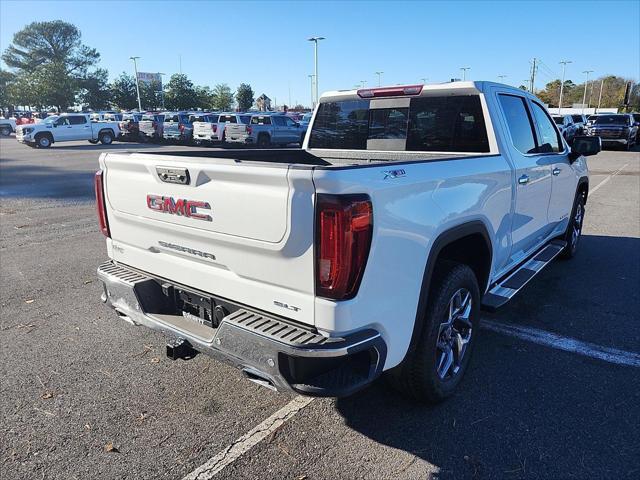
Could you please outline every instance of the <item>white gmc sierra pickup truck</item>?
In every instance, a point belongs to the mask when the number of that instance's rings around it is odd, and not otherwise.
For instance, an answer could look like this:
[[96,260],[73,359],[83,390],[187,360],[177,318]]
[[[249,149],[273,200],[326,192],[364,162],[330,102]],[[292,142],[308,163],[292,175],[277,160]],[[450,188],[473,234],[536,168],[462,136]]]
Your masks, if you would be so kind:
[[104,287],[103,300],[128,322],[165,332],[170,338],[166,353],[173,358],[189,358],[198,351],[229,360],[250,379],[265,386],[316,396],[350,395],[387,371],[393,383],[415,399],[437,402],[452,394],[466,370],[478,333],[480,308],[496,309],[504,304],[556,256],[573,257],[578,246],[589,186],[585,157],[600,151],[599,137],[577,137],[570,149],[539,99],[521,90],[491,82],[458,82],[441,85],[417,85],[330,92],[321,97],[302,150],[260,150],[205,152],[103,153],[95,180],[99,221],[110,259],[97,270]]
[[93,121],[90,114],[62,114],[52,122],[43,122],[35,124],[28,124],[17,127],[16,138],[18,142],[41,148],[49,148],[53,143],[70,141],[87,140],[94,145],[100,142],[106,145],[111,144],[120,132],[118,121]]

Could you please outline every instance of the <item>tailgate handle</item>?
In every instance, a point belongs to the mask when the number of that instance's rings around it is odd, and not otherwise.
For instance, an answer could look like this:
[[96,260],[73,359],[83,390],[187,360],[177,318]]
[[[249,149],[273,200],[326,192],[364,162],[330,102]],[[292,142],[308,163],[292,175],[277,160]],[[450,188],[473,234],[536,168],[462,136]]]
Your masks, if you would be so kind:
[[188,169],[184,168],[180,168],[156,167],[156,171],[159,179],[166,183],[171,183],[184,185],[188,185],[190,182],[190,177]]

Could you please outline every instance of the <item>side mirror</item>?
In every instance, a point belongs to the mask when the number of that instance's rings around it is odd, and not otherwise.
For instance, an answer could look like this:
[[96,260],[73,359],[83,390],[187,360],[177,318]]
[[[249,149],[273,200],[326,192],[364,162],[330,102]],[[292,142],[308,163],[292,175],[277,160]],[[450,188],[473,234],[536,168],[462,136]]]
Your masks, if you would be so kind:
[[300,126],[300,123],[296,122],[295,124],[296,128],[300,128],[301,124]]
[[57,128],[58,126],[57,122],[55,122],[51,124],[54,126],[52,127]]
[[602,150],[601,139],[599,136],[576,136],[574,139],[569,156],[571,163],[581,156],[590,156],[595,155]]

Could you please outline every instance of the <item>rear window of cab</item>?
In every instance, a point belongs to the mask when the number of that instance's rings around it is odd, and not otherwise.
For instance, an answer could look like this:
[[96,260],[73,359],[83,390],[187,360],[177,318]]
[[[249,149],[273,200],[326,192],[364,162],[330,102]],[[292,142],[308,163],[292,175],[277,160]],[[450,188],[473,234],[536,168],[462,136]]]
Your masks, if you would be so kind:
[[402,142],[405,151],[483,152],[489,152],[489,145],[485,122],[479,95],[461,95],[457,96],[433,96],[411,98],[409,107],[395,108],[370,108],[371,100],[359,99],[320,103],[312,129],[309,144],[309,148],[367,150],[368,141],[393,140]]

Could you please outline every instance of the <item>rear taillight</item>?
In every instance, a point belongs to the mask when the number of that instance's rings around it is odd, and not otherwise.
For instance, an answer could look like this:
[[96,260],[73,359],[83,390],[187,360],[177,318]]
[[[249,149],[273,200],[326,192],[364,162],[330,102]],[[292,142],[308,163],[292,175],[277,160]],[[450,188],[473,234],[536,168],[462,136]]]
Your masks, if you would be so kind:
[[373,221],[372,204],[369,197],[363,194],[345,195],[336,195],[318,194],[316,204],[316,242],[315,246],[316,268],[316,295],[336,300],[352,299],[357,293],[365,268],[371,244]]
[[253,127],[249,126],[244,127],[246,128],[246,132],[248,135],[252,135],[252,128]]
[[217,124],[212,124],[211,129],[212,127],[212,132],[215,133],[217,133]]
[[105,236],[110,238],[110,234],[107,217],[104,193],[103,170],[98,170],[95,175],[94,179],[96,202],[96,206],[100,229]]

